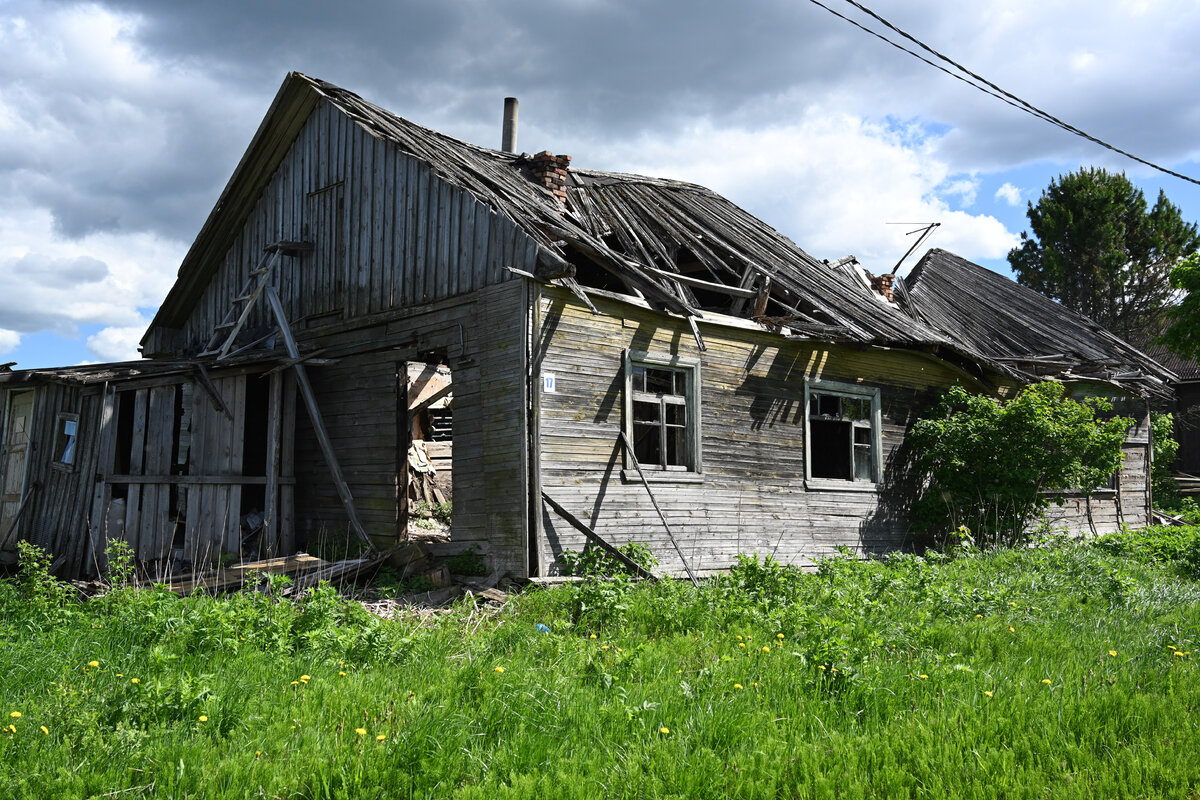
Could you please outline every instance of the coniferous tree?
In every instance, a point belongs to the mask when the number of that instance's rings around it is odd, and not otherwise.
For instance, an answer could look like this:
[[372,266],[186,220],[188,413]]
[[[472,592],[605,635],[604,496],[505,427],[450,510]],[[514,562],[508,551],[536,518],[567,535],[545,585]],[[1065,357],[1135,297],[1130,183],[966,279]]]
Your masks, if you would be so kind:
[[1161,191],[1153,208],[1149,210],[1143,193],[1122,174],[1113,174],[1096,167],[1067,174],[1051,181],[1036,204],[1030,203],[1027,212],[1032,233],[1021,233],[1022,243],[1007,254],[1017,281],[1093,319],[1113,333],[1140,347],[1149,344],[1164,328],[1165,312],[1176,296],[1169,279],[1171,268],[1182,258],[1196,251],[1200,244],[1196,223],[1184,222],[1179,209]]

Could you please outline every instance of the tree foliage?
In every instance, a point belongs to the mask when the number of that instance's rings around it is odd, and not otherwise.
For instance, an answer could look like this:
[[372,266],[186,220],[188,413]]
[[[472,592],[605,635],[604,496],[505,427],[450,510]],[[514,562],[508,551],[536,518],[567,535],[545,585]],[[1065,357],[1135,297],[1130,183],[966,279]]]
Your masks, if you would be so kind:
[[1131,420],[1119,417],[1104,420],[1097,415],[1112,409],[1105,400],[1094,398],[1081,403],[1067,397],[1062,383],[1046,382],[1030,386],[1008,402],[970,394],[960,387],[951,388],[925,418],[915,422],[908,438],[915,451],[915,463],[925,487],[914,508],[914,521],[932,531],[949,531],[961,525],[970,529],[982,545],[1013,544],[1022,541],[1029,526],[1051,502],[1062,498],[1049,493],[1071,490],[1089,493],[1106,484],[1122,463],[1122,444]]
[[1167,311],[1168,326],[1159,341],[1181,356],[1193,359],[1200,358],[1200,253],[1194,253],[1181,261],[1171,270],[1170,277],[1172,287],[1183,294],[1180,302]]
[[1144,195],[1122,174],[1113,174],[1093,167],[1052,179],[1036,204],[1030,203],[1027,212],[1032,234],[1021,232],[1022,245],[1010,251],[1007,258],[1019,282],[1087,316],[1120,337],[1142,347],[1162,331],[1165,312],[1175,296],[1170,280],[1171,269],[1180,259],[1196,251],[1200,244],[1197,224],[1184,222],[1180,211],[1161,191],[1153,208],[1148,210]]

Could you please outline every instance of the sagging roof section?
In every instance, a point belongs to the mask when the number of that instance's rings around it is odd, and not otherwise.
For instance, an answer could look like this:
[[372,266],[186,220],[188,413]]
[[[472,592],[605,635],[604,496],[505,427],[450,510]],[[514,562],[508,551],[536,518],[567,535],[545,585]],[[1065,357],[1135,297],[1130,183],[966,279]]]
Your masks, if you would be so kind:
[[684,182],[578,169],[568,170],[565,191],[556,192],[531,178],[542,156],[507,153],[466,143],[405,120],[340,87],[297,73],[290,73],[212,214],[180,267],[179,277],[152,324],[168,328],[180,324],[222,262],[222,257],[309,114],[322,100],[331,104],[373,136],[426,163],[437,177],[470,193],[509,218],[539,244],[543,275],[578,290],[578,283],[628,292],[661,309],[701,319],[706,311],[758,319],[775,331],[834,341],[928,347],[953,346],[952,339],[873,294],[869,283],[851,278],[844,265],[819,261],[757,218],[708,189]]
[[1103,381],[1144,396],[1160,396],[1170,393],[1165,386],[1176,378],[1169,369],[1114,335],[1095,322],[1006,277],[944,250],[934,249],[927,253],[906,279],[907,306],[919,319],[949,334],[967,348],[1004,365],[1029,382],[1046,379]]

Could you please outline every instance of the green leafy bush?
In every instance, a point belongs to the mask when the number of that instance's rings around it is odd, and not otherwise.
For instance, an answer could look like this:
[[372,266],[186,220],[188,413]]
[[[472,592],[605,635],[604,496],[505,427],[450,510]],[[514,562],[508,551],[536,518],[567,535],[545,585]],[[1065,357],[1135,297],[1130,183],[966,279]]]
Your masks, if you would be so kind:
[[1054,492],[1090,492],[1106,484],[1122,464],[1122,444],[1131,420],[1123,418],[1100,419],[1097,413],[1112,410],[1106,401],[1094,398],[1081,403],[1067,398],[1062,384],[1047,382],[1030,386],[1008,401],[970,394],[961,387],[952,387],[926,417],[914,423],[908,439],[914,450],[916,467],[924,481],[924,488],[914,507],[914,522],[929,531],[943,532],[964,526],[972,531],[981,547],[1025,541],[1029,526],[1051,502],[1063,502]]

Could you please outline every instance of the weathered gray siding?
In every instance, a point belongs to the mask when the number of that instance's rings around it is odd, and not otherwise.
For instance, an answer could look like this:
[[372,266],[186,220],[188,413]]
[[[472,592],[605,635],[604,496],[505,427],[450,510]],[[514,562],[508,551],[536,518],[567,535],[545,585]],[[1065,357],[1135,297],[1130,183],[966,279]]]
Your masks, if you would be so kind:
[[[397,422],[400,409],[397,377],[405,362],[431,352],[448,358],[453,384],[453,506],[452,539],[456,547],[476,546],[493,565],[524,576],[527,551],[526,395],[525,286],[523,281],[512,281],[453,300],[412,309],[412,313],[386,323],[319,333],[320,344],[336,357],[342,349],[350,353],[332,365],[311,368],[309,372],[329,434],[366,529],[382,545],[395,541],[400,531],[402,493],[397,489],[407,444]],[[346,530],[346,518],[303,411],[296,422],[297,518],[301,535],[312,539],[324,532],[339,535]],[[354,353],[355,348],[369,347],[378,345],[373,351]]]
[[[557,391],[540,395],[540,478],[544,491],[615,544],[633,540],[648,543],[666,568],[679,572],[681,565],[637,475],[623,479],[619,437],[623,413],[623,350],[627,348],[698,358],[701,363],[703,477],[699,483],[651,483],[651,488],[694,568],[701,571],[728,568],[738,553],[772,554],[782,562],[808,564],[845,546],[861,552],[881,552],[908,544],[905,483],[900,448],[904,430],[936,390],[963,379],[961,374],[935,359],[904,352],[788,341],[767,333],[700,324],[708,350],[700,352],[686,323],[630,304],[597,300],[602,314],[594,315],[563,291],[548,288],[540,305],[541,327],[536,366],[556,375]],[[803,403],[805,377],[880,387],[886,491],[805,490]],[[548,568],[562,548],[582,549],[584,539],[555,514],[543,508],[544,538],[541,555]]]
[[[183,328],[182,343],[192,349],[204,345],[261,259],[264,247],[281,239],[313,242],[314,251],[299,258],[284,257],[274,282],[293,323],[310,316],[328,315],[334,319],[349,319],[452,297],[512,278],[505,266],[532,269],[537,255],[534,244],[518,227],[467,192],[441,180],[428,165],[398,151],[395,145],[377,139],[324,101],[318,104],[276,171]],[[270,325],[263,307],[256,310],[247,325]]]
[[[15,549],[15,540],[26,539],[55,555],[56,569],[63,574],[74,574],[87,556],[88,525],[93,483],[88,478],[95,474],[101,397],[97,389],[84,390],[78,387],[51,384],[37,386],[32,419],[26,487],[39,484],[19,520],[10,547]],[[79,423],[75,463],[72,467],[54,466],[55,425],[60,412],[79,414]],[[0,400],[4,399],[5,392],[0,391]]]

